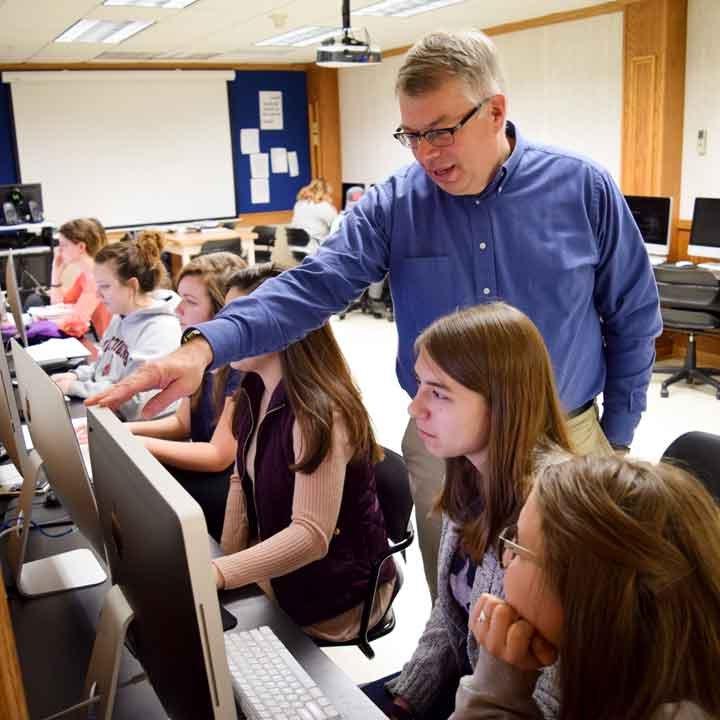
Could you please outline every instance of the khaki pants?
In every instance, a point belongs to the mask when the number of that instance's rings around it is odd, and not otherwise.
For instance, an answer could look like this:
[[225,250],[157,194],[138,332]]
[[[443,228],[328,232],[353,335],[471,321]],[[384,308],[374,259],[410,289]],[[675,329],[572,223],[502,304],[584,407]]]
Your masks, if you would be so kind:
[[[437,596],[437,572],[438,554],[441,526],[441,514],[432,511],[434,504],[442,488],[445,470],[444,461],[429,454],[426,449],[416,430],[414,420],[410,419],[402,441],[402,451],[409,472],[411,493],[415,504],[415,515],[418,541],[423,560],[424,570],[433,604]],[[600,426],[597,406],[595,403],[590,409],[567,421],[570,439],[576,452],[581,455],[589,454],[610,455],[613,451]]]

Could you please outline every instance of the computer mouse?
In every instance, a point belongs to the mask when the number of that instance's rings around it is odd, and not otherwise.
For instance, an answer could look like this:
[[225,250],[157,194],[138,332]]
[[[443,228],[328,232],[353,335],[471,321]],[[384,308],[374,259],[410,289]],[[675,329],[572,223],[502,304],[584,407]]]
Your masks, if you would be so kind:
[[53,490],[49,490],[46,495],[43,505],[47,508],[53,508],[60,507],[62,503],[56,494]]
[[677,261],[675,264],[676,267],[687,267],[692,266],[695,264],[689,261]]

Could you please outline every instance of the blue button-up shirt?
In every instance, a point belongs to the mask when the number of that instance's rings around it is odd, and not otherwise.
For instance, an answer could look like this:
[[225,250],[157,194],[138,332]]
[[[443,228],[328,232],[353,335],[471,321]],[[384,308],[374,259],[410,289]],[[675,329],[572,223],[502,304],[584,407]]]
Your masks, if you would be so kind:
[[399,338],[397,374],[402,386],[412,397],[416,391],[413,344],[419,333],[435,319],[456,309],[500,299],[522,310],[536,323],[548,345],[562,402],[569,412],[603,393],[603,427],[610,442],[628,445],[646,404],[646,394],[654,360],[654,339],[661,330],[657,289],[641,236],[623,197],[607,171],[582,156],[526,141],[510,122],[507,134],[516,141],[512,153],[485,189],[478,195],[454,196],[440,189],[415,162],[368,192],[316,254],[291,271],[264,284],[249,297],[235,301],[210,322],[198,326],[214,350],[214,368],[234,359],[275,351],[304,336],[357,297],[368,284],[389,274]]

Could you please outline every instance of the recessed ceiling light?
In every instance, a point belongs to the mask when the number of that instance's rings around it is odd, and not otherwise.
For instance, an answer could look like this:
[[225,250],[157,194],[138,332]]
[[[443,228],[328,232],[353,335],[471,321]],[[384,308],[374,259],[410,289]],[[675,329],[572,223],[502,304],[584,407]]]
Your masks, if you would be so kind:
[[409,17],[418,14],[461,3],[466,0],[384,0],[351,12],[356,15],[390,16],[401,17]]
[[314,26],[304,26],[294,30],[271,37],[254,44],[257,46],[285,46],[304,47],[319,42],[324,39],[331,37],[338,32],[338,28],[333,28]]
[[57,38],[54,42],[65,43],[75,42],[84,43],[93,43],[116,44],[121,42],[150,26],[154,24],[154,21],[125,21],[117,22],[93,19],[82,19],[69,28]]
[[152,8],[175,9],[182,9],[196,2],[196,0],[104,0],[104,6],[111,6],[144,7]]

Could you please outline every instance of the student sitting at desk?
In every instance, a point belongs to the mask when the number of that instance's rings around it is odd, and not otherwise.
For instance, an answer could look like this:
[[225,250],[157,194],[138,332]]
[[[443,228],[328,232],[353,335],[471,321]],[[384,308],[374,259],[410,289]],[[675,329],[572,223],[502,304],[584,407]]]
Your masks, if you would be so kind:
[[329,234],[331,226],[338,213],[332,202],[332,198],[330,194],[330,187],[324,179],[320,178],[312,181],[298,192],[290,226],[305,229],[311,238],[316,243],[315,248],[324,241]]
[[53,304],[69,304],[73,306],[70,314],[54,321],[63,332],[70,336],[81,337],[88,331],[91,322],[98,338],[102,337],[109,325],[111,314],[97,296],[94,274],[94,258],[99,250],[107,244],[105,231],[101,223],[93,218],[83,218],[68,221],[59,228],[59,241],[53,257],[51,277],[50,299]]
[[[234,408],[232,397],[238,386],[240,374],[227,366],[217,371],[206,371],[201,387],[189,398],[184,398],[173,415],[153,420],[126,423],[131,432],[142,437],[145,447],[167,467],[204,510],[209,533],[219,542],[221,535],[230,476],[236,455],[237,445],[231,425]],[[246,266],[245,262],[234,253],[219,252],[198,256],[183,267],[177,277],[176,286],[181,299],[176,311],[182,328],[212,319],[223,306],[227,281],[230,275]]]
[[[157,289],[166,281],[166,272],[161,259],[162,245],[158,233],[141,233],[137,239],[125,240],[106,246],[96,254],[94,272],[97,290],[103,304],[113,316],[110,324],[101,341],[100,355],[93,364],[79,366],[74,372],[57,374],[52,377],[66,394],[84,398],[109,387],[123,378],[148,360],[162,356],[180,345],[180,324],[174,312],[178,299],[175,292]],[[119,408],[120,415],[127,420],[137,419],[143,406],[155,391],[136,394]]]
[[505,567],[504,589],[506,600],[483,594],[471,613],[470,626],[485,661],[477,664],[474,675],[462,679],[452,720],[541,720],[543,716],[531,696],[539,668],[560,657],[558,665],[562,692],[559,715],[560,720],[709,720],[720,716],[720,519],[716,502],[697,480],[678,468],[620,459],[588,456],[550,467],[540,474],[516,524],[502,532],[499,552]]
[[[438,596],[416,650],[400,675],[387,686],[394,698],[392,707],[388,698],[372,698],[393,718],[448,718],[460,679],[483,660],[467,626],[470,607],[483,592],[499,593],[504,572],[495,550],[499,532],[515,519],[532,486],[534,475],[547,465],[566,458],[570,445],[563,410],[557,395],[550,358],[539,330],[521,311],[501,302],[464,309],[436,320],[417,338],[415,371],[419,387],[409,409],[425,447],[433,456],[445,459],[445,482],[436,507],[444,513],[438,564]],[[551,718],[557,690],[546,674],[538,682],[538,701]]]
[[[382,456],[375,442],[367,413],[330,327],[326,324],[281,351],[242,360],[233,365],[246,373],[236,397],[235,427],[238,440],[237,469],[231,480],[221,544],[226,556],[213,561],[218,588],[233,588],[256,582],[311,636],[341,641],[357,635],[372,565],[387,547],[387,535],[374,481],[374,465]],[[252,292],[267,279],[280,273],[271,263],[240,271],[229,282],[228,301]],[[378,622],[388,607],[394,587],[394,564],[385,564],[371,625]]]

